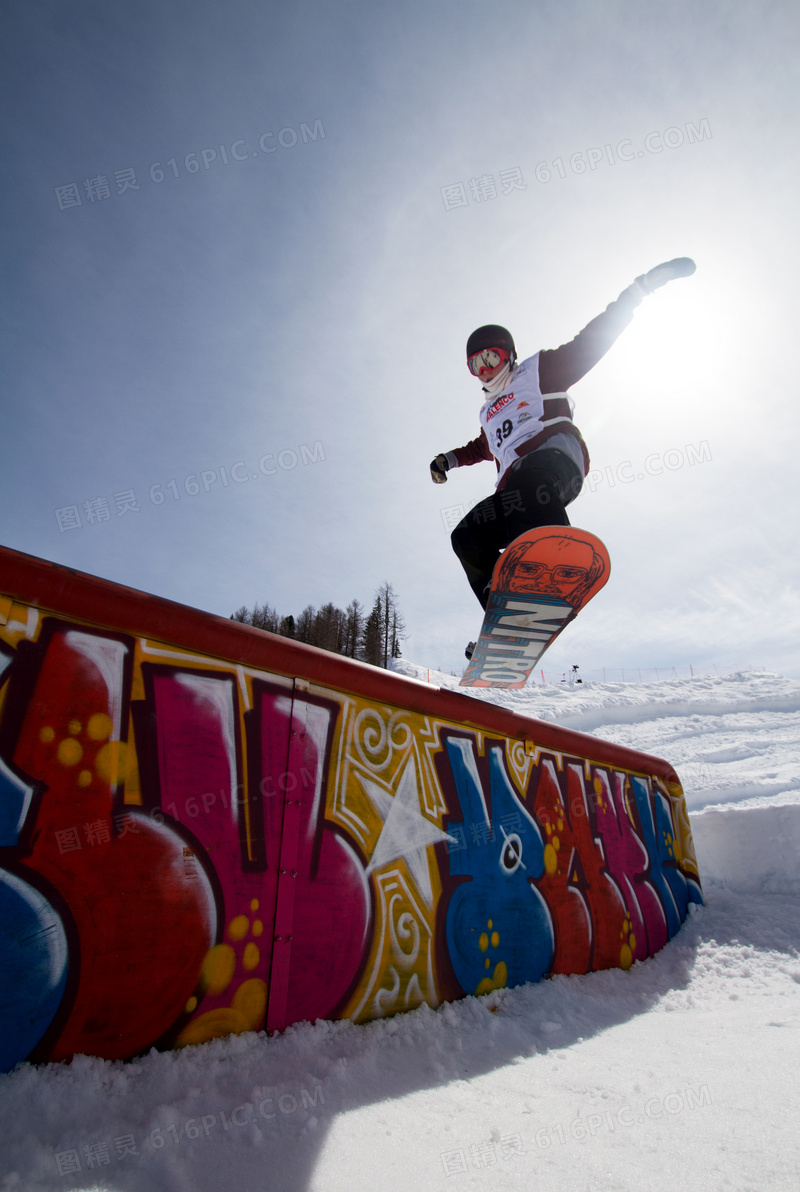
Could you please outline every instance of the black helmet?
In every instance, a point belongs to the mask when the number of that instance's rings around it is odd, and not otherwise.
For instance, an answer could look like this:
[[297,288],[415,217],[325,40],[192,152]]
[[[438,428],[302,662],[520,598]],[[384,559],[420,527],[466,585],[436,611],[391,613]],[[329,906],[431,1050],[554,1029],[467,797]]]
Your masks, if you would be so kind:
[[485,325],[473,331],[467,342],[467,361],[472,356],[481,351],[490,348],[502,348],[509,351],[512,361],[516,359],[516,352],[513,337],[507,329],[498,325]]

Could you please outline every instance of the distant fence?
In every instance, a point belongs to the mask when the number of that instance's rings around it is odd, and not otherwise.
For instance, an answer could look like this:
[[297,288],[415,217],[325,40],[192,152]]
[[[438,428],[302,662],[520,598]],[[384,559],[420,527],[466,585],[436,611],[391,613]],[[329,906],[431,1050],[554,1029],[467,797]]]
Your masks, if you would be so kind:
[[539,685],[573,684],[580,681],[638,683],[655,682],[712,675],[719,677],[740,670],[767,669],[760,666],[732,666],[721,671],[716,665],[697,668],[690,664],[676,666],[650,667],[600,668],[583,670],[581,667],[550,671],[536,670],[531,678]]
[[[608,667],[583,670],[580,666],[559,670],[535,669],[529,682],[533,685],[573,685],[580,682],[630,683],[664,682],[677,679],[710,676],[720,677],[741,671],[766,670],[765,666],[749,664],[725,667],[721,670],[715,665],[708,667],[695,667],[692,663],[673,666],[651,667]],[[458,677],[455,671],[442,671],[447,674]],[[427,682],[431,682],[431,669],[427,673]]]

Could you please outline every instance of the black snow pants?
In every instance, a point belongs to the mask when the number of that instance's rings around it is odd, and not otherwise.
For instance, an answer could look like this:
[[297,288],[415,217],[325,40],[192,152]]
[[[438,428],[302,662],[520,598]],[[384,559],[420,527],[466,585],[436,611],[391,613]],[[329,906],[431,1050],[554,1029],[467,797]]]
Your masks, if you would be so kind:
[[556,449],[541,449],[522,457],[511,466],[504,488],[482,501],[469,512],[454,529],[451,535],[452,546],[481,605],[485,609],[494,566],[503,550],[518,536],[528,530],[551,525],[569,526],[566,506],[580,493],[583,479],[573,461],[564,453]]

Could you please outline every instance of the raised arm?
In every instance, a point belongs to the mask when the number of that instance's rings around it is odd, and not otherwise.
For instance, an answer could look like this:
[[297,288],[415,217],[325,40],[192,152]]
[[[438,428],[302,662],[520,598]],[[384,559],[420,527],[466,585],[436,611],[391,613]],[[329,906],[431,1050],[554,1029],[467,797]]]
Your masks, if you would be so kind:
[[539,354],[539,381],[542,394],[563,392],[578,381],[603,357],[632,319],[636,308],[646,296],[675,278],[692,275],[696,268],[691,258],[677,258],[659,265],[634,280],[604,312],[595,318],[571,341],[553,350],[542,350]]

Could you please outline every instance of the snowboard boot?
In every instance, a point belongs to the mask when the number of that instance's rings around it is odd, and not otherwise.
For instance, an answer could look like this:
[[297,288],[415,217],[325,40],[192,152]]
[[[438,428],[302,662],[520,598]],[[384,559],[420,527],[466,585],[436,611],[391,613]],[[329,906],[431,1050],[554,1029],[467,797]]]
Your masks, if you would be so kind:
[[465,656],[469,662],[472,658],[476,645],[476,641],[470,641],[465,649]]

